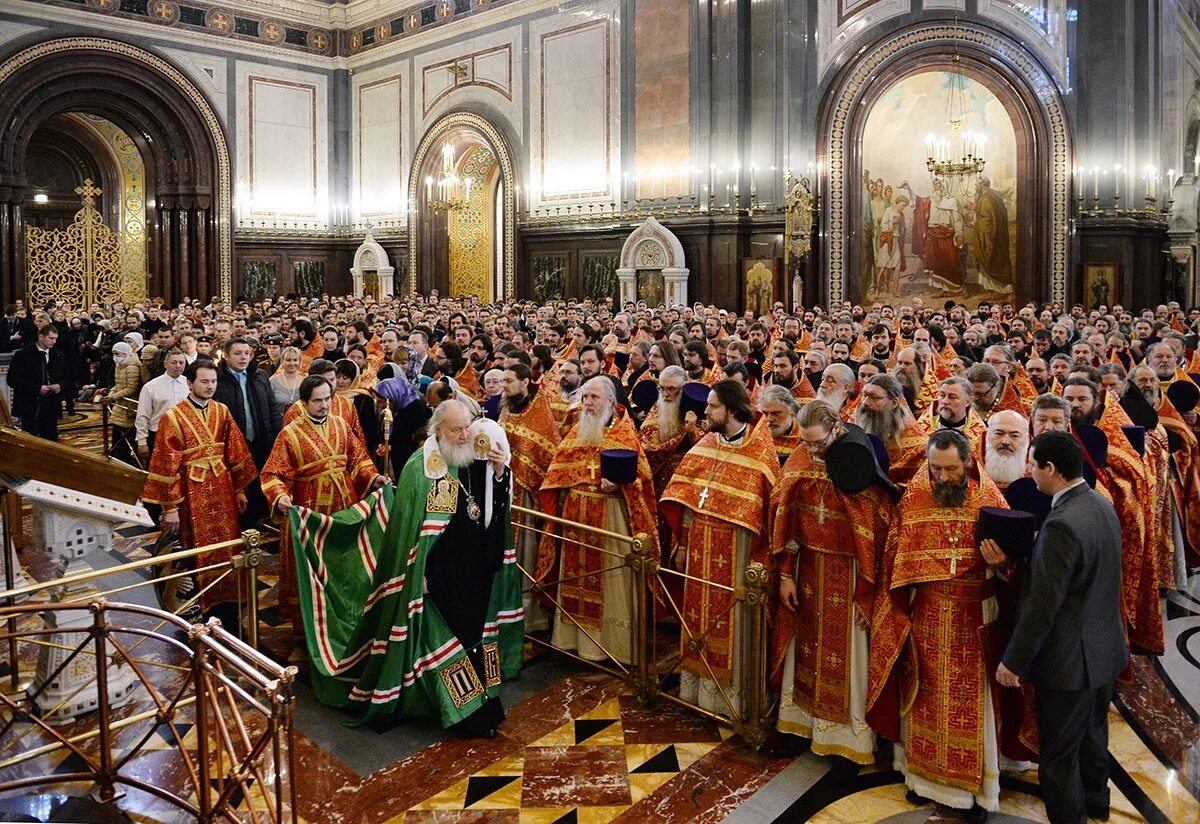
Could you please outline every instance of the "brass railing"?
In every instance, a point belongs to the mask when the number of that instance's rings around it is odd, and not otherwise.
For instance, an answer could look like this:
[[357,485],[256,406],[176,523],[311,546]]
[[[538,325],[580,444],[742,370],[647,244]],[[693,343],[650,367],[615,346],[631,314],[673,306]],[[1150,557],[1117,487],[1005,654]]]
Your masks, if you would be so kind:
[[[571,578],[539,581],[524,564],[517,564],[534,598],[546,598],[554,607],[549,637],[529,633],[528,639],[623,680],[640,702],[648,705],[662,698],[734,730],[749,745],[757,750],[765,742],[775,708],[767,688],[767,596],[768,570],[760,563],[748,563],[736,587],[729,587],[662,566],[647,535],[626,536],[515,505],[511,506],[518,543],[525,535],[554,539],[557,559],[561,560],[560,544],[567,542],[603,556],[601,573],[622,572],[632,577],[631,661],[618,661],[581,623],[579,617],[564,610],[557,587]],[[742,698],[735,701],[715,671],[703,643],[722,616],[715,617],[706,628],[691,625],[666,582],[679,581],[685,586],[713,587],[730,593],[732,604],[727,617],[735,618],[734,641],[742,651],[731,678]],[[717,712],[685,699],[672,691],[672,684],[686,655],[700,661],[719,688],[725,711]],[[572,623],[609,657],[605,662],[590,660],[552,643],[554,618]],[[673,623],[679,627],[681,642],[674,652],[665,653],[659,639]],[[562,537],[561,526],[594,538],[594,544]],[[667,610],[663,617],[657,614],[659,604]]]
[[[23,643],[50,644],[67,653],[53,670],[21,694],[0,694],[0,794],[80,781],[95,784],[100,802],[116,803],[127,788],[141,792],[202,821],[247,821],[280,824],[294,820],[292,690],[296,669],[277,665],[214,622],[195,626],[169,613],[146,607],[95,600],[85,604],[92,617],[90,625],[62,628],[44,625],[38,616],[48,614],[60,625],[67,613],[82,611],[80,605],[38,603],[5,608],[3,612],[23,626],[4,634]],[[39,696],[82,656],[95,656],[94,677],[84,685],[96,692],[96,723],[81,732],[56,727],[36,707]],[[128,706],[115,705],[109,693],[110,672],[128,666],[137,689]],[[174,743],[165,758],[153,737],[165,727]],[[135,656],[134,651],[147,640],[160,648],[160,654]],[[128,801],[146,816],[150,798]],[[55,767],[63,753],[74,757],[69,768]],[[69,644],[53,644],[47,637],[69,635]],[[140,625],[148,621],[159,622],[151,630]],[[194,731],[194,743],[189,743],[188,726]]]

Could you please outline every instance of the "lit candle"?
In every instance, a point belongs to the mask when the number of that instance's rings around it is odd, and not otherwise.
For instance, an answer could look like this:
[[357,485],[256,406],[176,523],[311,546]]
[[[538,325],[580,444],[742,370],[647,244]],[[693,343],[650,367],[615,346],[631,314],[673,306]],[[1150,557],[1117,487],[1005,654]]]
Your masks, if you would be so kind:
[[1120,189],[1121,165],[1117,164],[1114,168],[1114,198],[1120,198]]
[[710,163],[707,188],[710,193],[715,191],[714,187],[716,170],[716,165]]
[[1093,167],[1094,191],[1094,199],[1098,200],[1099,194],[1099,167]]
[[757,167],[752,163],[750,167],[750,193],[751,197],[756,196],[757,192],[755,180],[755,175]]
[[433,181],[431,176],[427,176],[425,180],[426,186],[426,192],[427,200],[432,200],[433,185]]

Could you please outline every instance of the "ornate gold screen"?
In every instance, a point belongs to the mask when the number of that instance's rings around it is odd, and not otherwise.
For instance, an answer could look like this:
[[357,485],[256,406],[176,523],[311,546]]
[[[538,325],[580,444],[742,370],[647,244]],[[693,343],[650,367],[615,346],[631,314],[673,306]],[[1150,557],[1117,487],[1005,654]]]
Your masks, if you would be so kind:
[[105,225],[94,205],[95,196],[102,192],[89,179],[74,191],[81,196],[82,207],[76,214],[73,222],[66,230],[45,230],[31,226],[26,227],[27,298],[30,305],[41,308],[49,301],[62,301],[66,306],[86,308],[93,303],[108,303],[122,298],[123,274],[121,241],[118,235]]

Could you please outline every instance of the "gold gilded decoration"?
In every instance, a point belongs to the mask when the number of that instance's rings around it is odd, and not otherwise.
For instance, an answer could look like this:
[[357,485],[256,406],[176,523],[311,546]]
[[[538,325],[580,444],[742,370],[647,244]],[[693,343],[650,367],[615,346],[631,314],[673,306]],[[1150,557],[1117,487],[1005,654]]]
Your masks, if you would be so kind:
[[350,51],[356,51],[361,47],[362,41],[361,35],[359,32],[355,32],[350,35],[349,42]]
[[445,463],[439,452],[433,451],[428,456],[426,460],[426,471],[427,475],[432,476],[442,473],[445,469]]
[[383,22],[376,26],[376,43],[385,43],[390,34],[390,24]]
[[121,246],[117,235],[105,225],[94,205],[95,196],[102,192],[88,179],[75,192],[81,195],[82,205],[68,229],[49,231],[30,226],[26,227],[27,295],[31,305],[40,306],[59,299],[69,306],[87,306],[93,303],[108,303],[121,298],[122,270]]
[[457,511],[458,495],[458,481],[451,477],[447,476],[434,481],[427,497],[426,511],[429,513],[448,514],[454,515]]
[[483,654],[484,674],[486,685],[488,688],[499,685],[502,679],[500,661],[498,651],[498,643],[492,642],[483,645],[482,650]]
[[154,22],[166,25],[172,25],[179,21],[180,14],[180,10],[177,4],[168,0],[155,0],[155,2],[151,3],[148,9],[150,19]]
[[[17,53],[0,65],[0,86],[17,72],[44,58],[61,53],[91,50],[115,54],[142,64],[159,73],[182,92],[195,106],[206,126],[217,156],[216,215],[231,215],[231,167],[228,147],[221,124],[207,100],[190,80],[172,65],[156,55],[126,43],[97,37],[65,37],[37,44]],[[217,223],[219,283],[221,299],[228,304],[232,299],[232,242],[229,221],[221,218]]]
[[329,33],[323,30],[312,30],[309,35],[308,41],[310,46],[315,50],[319,52],[324,53],[328,51],[332,43],[332,39]]
[[120,7],[120,0],[87,0],[86,4],[89,8],[104,12],[114,12]]
[[811,241],[813,217],[813,197],[808,179],[803,177],[793,178],[789,175],[785,177],[786,184],[785,207],[785,235],[784,239],[785,271],[791,258],[799,259],[807,256],[811,248]]
[[485,458],[492,448],[491,440],[486,433],[480,432],[474,439],[473,443],[475,455],[479,458]]
[[467,67],[457,62],[456,62],[447,67],[448,70],[456,80],[461,80],[468,76],[469,71]]
[[454,14],[454,4],[448,0],[443,0],[438,4],[437,11],[437,15],[440,20],[444,21],[450,19]]
[[121,189],[117,197],[119,208],[119,223],[117,230],[120,236],[123,262],[121,295],[128,304],[145,299],[147,295],[147,275],[145,217],[145,166],[141,154],[126,132],[111,122],[99,116],[67,114],[95,133],[112,149],[121,173]]
[[226,9],[218,8],[208,9],[205,15],[205,26],[216,33],[227,35],[233,32],[235,27],[234,14]]
[[483,693],[484,689],[475,670],[468,658],[464,657],[439,672],[442,681],[456,708],[460,709],[469,702]]
[[494,257],[492,253],[493,224],[492,185],[496,164],[496,157],[484,145],[465,150],[455,173],[471,183],[465,208],[451,212],[449,226],[450,296],[475,295],[484,303],[493,300],[492,290]]
[[269,43],[275,45],[282,43],[285,38],[285,27],[283,23],[277,20],[265,20],[260,23],[259,31],[262,38]]
[[[427,154],[442,143],[447,134],[458,128],[465,128],[478,133],[495,152],[503,189],[503,202],[497,205],[503,210],[503,297],[511,299],[515,293],[515,237],[516,209],[515,192],[516,182],[514,166],[504,138],[492,123],[477,114],[466,112],[455,112],[440,119],[428,130],[418,145],[411,166],[415,171],[423,168]],[[419,244],[411,242],[408,246],[409,260],[407,287],[409,291],[417,292],[418,252]],[[418,188],[423,180],[421,174],[409,174],[408,202],[415,203],[419,200]],[[418,231],[416,210],[409,210],[409,237],[414,237]]]

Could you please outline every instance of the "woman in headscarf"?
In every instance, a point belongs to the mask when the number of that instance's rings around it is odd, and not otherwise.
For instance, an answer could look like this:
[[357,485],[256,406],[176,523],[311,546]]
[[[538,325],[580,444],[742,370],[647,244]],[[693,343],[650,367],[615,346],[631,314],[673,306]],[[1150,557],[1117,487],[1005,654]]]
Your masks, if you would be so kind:
[[112,350],[115,367],[115,384],[101,402],[110,408],[109,421],[111,428],[110,455],[128,464],[138,466],[132,447],[138,396],[143,382],[141,364],[128,342],[117,342]]
[[335,362],[336,393],[353,401],[366,442],[367,448],[376,464],[380,463],[379,449],[382,439],[380,420],[375,402],[375,398],[371,391],[363,386],[359,367],[350,359],[344,358]]
[[426,437],[425,426],[433,412],[413,386],[404,376],[381,380],[375,387],[376,394],[391,406],[392,420],[389,442],[392,475],[398,478],[409,456],[420,447]]

